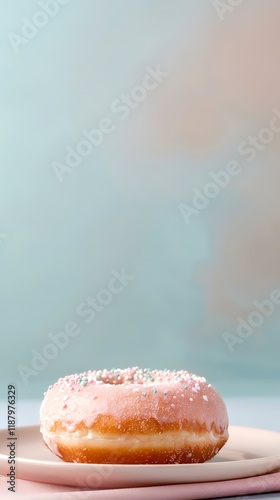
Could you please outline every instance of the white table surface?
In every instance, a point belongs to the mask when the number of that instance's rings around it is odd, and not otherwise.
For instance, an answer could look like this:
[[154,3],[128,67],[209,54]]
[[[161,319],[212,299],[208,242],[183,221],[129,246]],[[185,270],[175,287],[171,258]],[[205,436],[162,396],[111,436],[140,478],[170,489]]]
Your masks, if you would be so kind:
[[[272,397],[224,398],[228,411],[230,424],[244,426],[267,429],[280,432],[280,397]],[[17,426],[31,425],[39,423],[39,411],[41,400],[19,400],[17,403]],[[233,499],[245,500],[258,499],[276,499],[280,500],[280,491],[277,493],[271,493],[255,495],[247,495],[229,498]],[[0,428],[6,428],[7,402],[0,399]],[[219,500],[224,500],[220,498]]]

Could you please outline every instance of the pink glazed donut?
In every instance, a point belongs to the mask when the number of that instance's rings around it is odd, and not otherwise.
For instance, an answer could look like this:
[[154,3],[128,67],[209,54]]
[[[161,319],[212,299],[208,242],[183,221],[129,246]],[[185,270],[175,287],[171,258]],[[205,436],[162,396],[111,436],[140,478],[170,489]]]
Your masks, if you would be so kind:
[[217,454],[228,438],[228,417],[224,402],[214,387],[207,383],[206,379],[182,370],[178,371],[141,369],[136,367],[123,370],[119,369],[90,371],[61,378],[47,390],[40,410],[41,430],[45,443],[52,452],[67,462],[106,464],[149,464],[200,463],[210,459]]

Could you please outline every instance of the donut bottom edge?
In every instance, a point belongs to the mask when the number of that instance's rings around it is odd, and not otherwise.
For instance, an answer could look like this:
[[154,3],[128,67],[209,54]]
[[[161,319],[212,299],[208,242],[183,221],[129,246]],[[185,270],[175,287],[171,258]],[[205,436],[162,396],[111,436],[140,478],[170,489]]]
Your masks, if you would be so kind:
[[105,439],[102,444],[102,439],[98,441],[98,446],[94,441],[90,442],[87,438],[72,439],[68,437],[53,436],[49,439],[44,437],[45,445],[56,455],[66,462],[104,464],[133,464],[137,465],[154,464],[181,464],[202,463],[209,460],[215,456],[225,444],[228,438],[227,435],[211,437],[206,432],[205,435],[199,435],[199,441],[182,439],[181,443],[176,440],[176,444],[170,446],[170,439],[167,439],[166,447],[161,438],[161,445],[157,447],[154,441],[150,447],[140,445],[131,447],[127,446],[123,443],[115,443],[109,446]]

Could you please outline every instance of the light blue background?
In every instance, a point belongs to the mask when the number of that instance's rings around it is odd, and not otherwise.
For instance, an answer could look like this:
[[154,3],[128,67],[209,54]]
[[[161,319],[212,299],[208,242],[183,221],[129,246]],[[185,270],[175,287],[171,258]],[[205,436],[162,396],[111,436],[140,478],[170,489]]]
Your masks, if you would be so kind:
[[[156,158],[145,151],[140,159],[129,134],[135,120],[134,116],[122,123],[116,122],[117,130],[112,142],[106,138],[83,163],[59,184],[51,166],[54,160],[64,162],[66,145],[74,147],[82,137],[81,130],[96,127],[100,119],[109,116],[112,101],[139,84],[145,73],[145,67],[160,64],[169,71],[167,54],[184,43],[199,29],[199,38],[203,41],[203,23],[214,14],[211,2],[110,0],[71,0],[34,38],[14,52],[6,35],[11,31],[20,33],[23,17],[30,19],[38,9],[37,1],[8,0],[2,3],[0,26],[2,36],[0,51],[2,74],[0,86],[1,110],[1,207],[0,232],[8,235],[0,246],[1,290],[1,353],[0,374],[2,395],[8,382],[17,384],[19,397],[37,397],[60,376],[85,370],[136,365],[175,369],[183,368],[204,375],[225,394],[280,393],[279,349],[279,312],[267,319],[257,333],[258,341],[249,338],[231,355],[221,335],[226,331],[234,332],[236,321],[224,314],[210,313],[207,304],[211,293],[197,277],[206,267],[215,269],[219,256],[207,223],[220,212],[227,212],[226,224],[217,219],[217,233],[227,232],[234,213],[246,212],[246,203],[235,193],[225,191],[208,209],[186,225],[178,209],[179,204],[187,201],[187,195],[161,196],[162,175],[159,168],[157,183],[149,184],[149,175],[142,185],[125,188],[119,179],[129,168],[126,150],[135,158],[134,168],[141,172],[141,160],[152,169],[156,164],[189,166],[190,158],[183,153]],[[25,386],[16,368],[20,365],[31,366],[32,348],[41,352],[48,340],[48,332],[58,333],[70,321],[77,321],[82,333],[71,340],[68,346]],[[95,297],[99,290],[107,286],[113,268],[119,272],[123,267],[136,278],[88,325],[76,315],[76,306],[90,295]],[[207,170],[222,167],[231,158],[240,139],[238,130],[230,145],[208,155]],[[197,160],[197,170],[185,175],[186,193],[193,187],[203,185],[208,174],[198,172],[201,160]],[[235,300],[243,303],[242,290],[235,292],[228,283],[228,292],[236,295]],[[117,146],[119,133],[129,138],[124,147]],[[263,297],[253,295],[246,306],[248,315],[253,300]],[[177,171],[174,167],[172,180],[176,183]]]

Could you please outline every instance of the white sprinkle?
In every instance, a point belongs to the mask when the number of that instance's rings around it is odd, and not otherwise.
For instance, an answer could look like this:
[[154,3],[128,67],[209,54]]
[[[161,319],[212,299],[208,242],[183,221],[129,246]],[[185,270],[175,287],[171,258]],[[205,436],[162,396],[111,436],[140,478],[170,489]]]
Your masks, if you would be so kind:
[[193,401],[193,398],[189,398],[190,401]]
[[205,401],[208,401],[208,397],[205,395],[202,396]]

